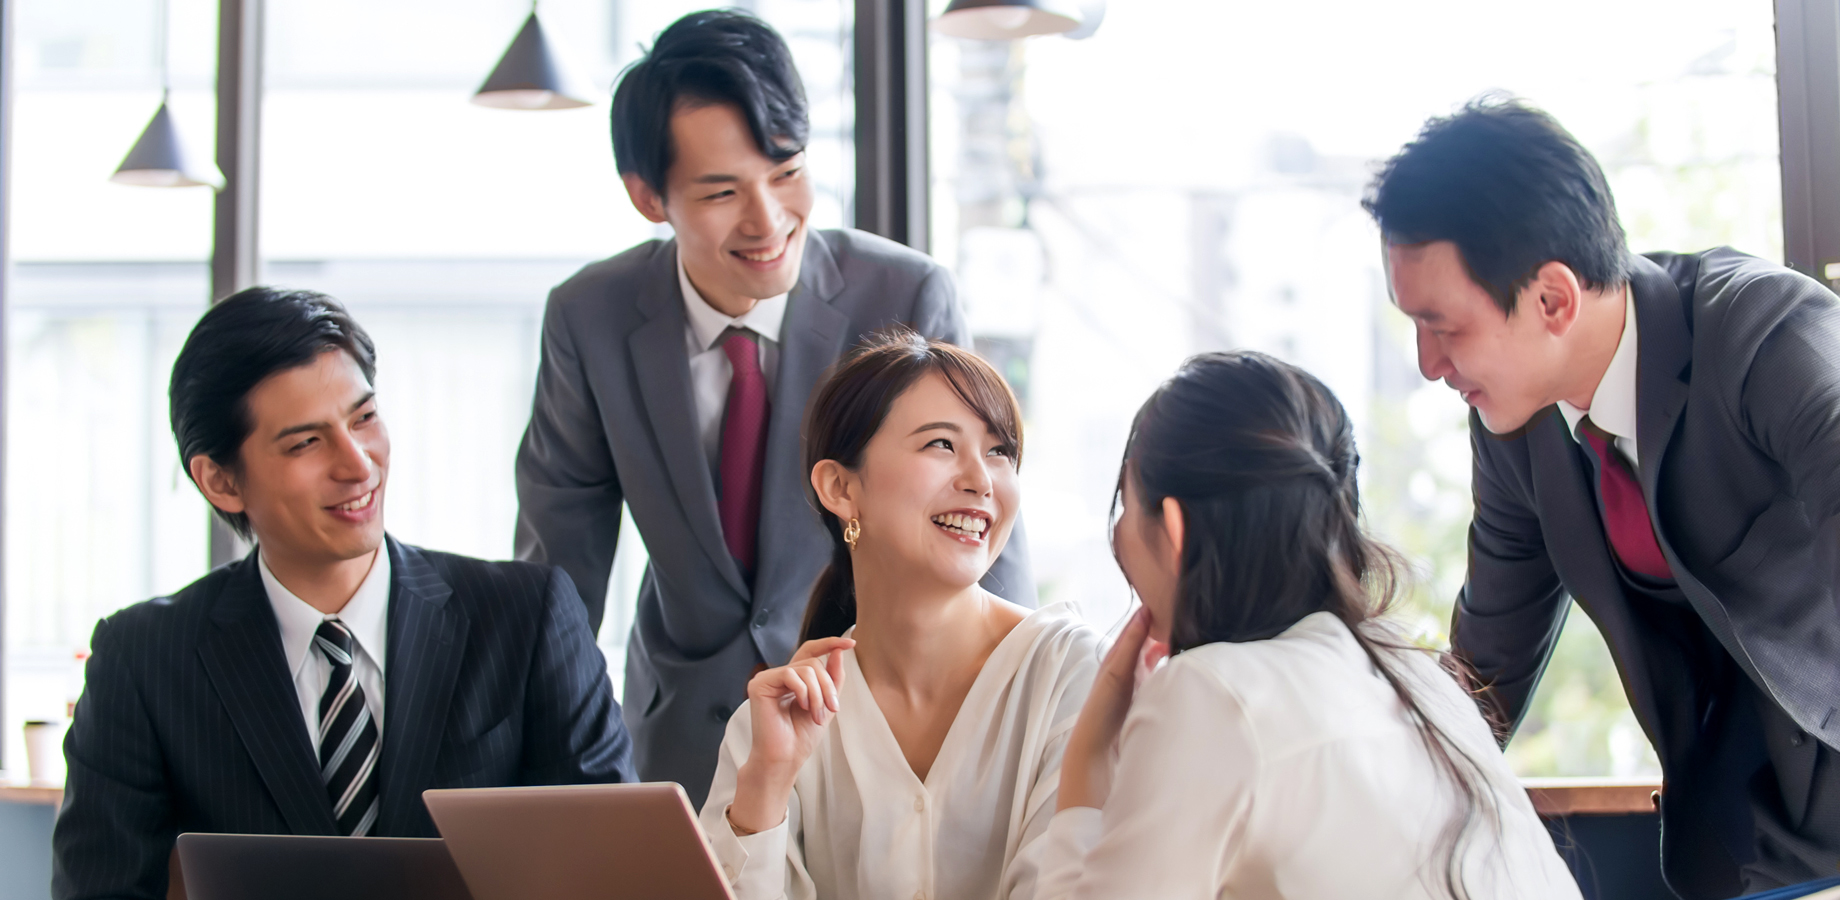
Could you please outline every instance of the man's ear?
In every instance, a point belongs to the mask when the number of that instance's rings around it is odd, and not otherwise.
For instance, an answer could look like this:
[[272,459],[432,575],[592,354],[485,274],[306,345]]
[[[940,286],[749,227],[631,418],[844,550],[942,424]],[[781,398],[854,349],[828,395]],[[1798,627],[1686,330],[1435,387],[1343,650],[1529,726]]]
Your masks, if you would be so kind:
[[234,478],[231,473],[203,454],[192,456],[189,462],[190,477],[210,504],[223,512],[233,514],[245,512],[246,508]]
[[1162,501],[1161,508],[1162,512],[1161,525],[1165,536],[1170,544],[1166,551],[1171,554],[1173,566],[1179,570],[1186,529],[1185,512],[1177,499],[1173,497],[1165,497]]
[[640,214],[653,223],[666,223],[664,198],[637,173],[624,173],[622,179],[632,204]]
[[1537,270],[1532,280],[1521,292],[1522,300],[1533,300],[1533,308],[1548,332],[1556,336],[1564,336],[1578,320],[1584,299],[1583,285],[1573,270],[1567,264],[1557,261],[1548,261]]
[[857,516],[856,491],[856,476],[835,460],[822,460],[815,465],[811,474],[811,482],[814,492],[822,506],[845,523]]

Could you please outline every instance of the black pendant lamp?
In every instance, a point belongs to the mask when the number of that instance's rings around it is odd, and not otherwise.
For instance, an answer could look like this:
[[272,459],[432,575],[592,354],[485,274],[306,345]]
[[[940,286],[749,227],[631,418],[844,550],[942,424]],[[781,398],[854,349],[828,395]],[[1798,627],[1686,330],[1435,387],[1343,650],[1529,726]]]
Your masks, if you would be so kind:
[[487,79],[472,98],[473,104],[504,109],[534,110],[578,108],[590,105],[564,73],[549,45],[538,19],[536,5],[533,1],[530,15]]
[[159,53],[162,87],[162,100],[154,115],[109,180],[126,185],[157,187],[208,186],[218,190],[223,187],[224,179],[215,165],[208,161],[202,161],[188,153],[169,111],[170,79],[167,43],[168,11],[164,1],[160,5]]

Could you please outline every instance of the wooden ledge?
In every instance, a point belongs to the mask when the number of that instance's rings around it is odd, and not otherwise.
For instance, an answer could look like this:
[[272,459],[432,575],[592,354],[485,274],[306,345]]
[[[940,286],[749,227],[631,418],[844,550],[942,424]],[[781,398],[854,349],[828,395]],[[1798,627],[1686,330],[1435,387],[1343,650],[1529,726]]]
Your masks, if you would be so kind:
[[[1656,812],[1656,796],[1661,786],[1658,780],[1651,778],[1574,777],[1570,778],[1522,778],[1536,812],[1543,816],[1642,814]],[[61,806],[63,793],[61,788],[0,785],[0,803],[11,803]]]
[[1661,785],[1657,778],[1570,777],[1566,778],[1522,778],[1522,784],[1527,790],[1536,812],[1543,817],[1579,815],[1617,815],[1656,813]]
[[39,805],[62,806],[63,789],[55,787],[20,786],[0,784],[0,803],[30,804]]

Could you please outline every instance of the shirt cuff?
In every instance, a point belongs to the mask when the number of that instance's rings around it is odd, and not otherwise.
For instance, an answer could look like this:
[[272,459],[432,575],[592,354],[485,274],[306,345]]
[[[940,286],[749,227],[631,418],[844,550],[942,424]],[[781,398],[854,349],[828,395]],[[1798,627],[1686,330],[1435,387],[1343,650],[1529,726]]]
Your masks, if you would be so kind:
[[1044,838],[1036,898],[1061,898],[1071,896],[1082,870],[1085,856],[1100,839],[1104,815],[1098,808],[1079,806],[1059,811],[1052,818]]
[[774,828],[748,835],[737,835],[728,821],[725,809],[722,820],[709,836],[716,859],[737,900],[772,900],[783,896],[785,891],[787,856],[786,851],[789,829],[789,816]]

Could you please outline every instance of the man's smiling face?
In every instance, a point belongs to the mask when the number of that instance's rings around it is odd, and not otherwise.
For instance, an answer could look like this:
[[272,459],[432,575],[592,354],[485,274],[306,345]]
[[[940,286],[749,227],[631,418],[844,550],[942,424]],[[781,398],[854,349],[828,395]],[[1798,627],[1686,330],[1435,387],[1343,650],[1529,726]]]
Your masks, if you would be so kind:
[[1428,380],[1441,380],[1461,394],[1466,403],[1475,408],[1488,430],[1497,433],[1511,432],[1525,425],[1533,415],[1560,397],[1564,357],[1536,311],[1538,287],[1530,284],[1517,295],[1516,315],[1507,316],[1487,291],[1472,279],[1454,242],[1435,241],[1421,244],[1389,244],[1385,250],[1389,285],[1395,305],[1414,322],[1420,372]]
[[762,154],[741,112],[730,104],[694,105],[680,105],[671,120],[673,156],[662,198],[634,174],[625,178],[636,208],[650,219],[672,225],[687,276],[700,294],[715,308],[731,316],[743,315],[759,300],[789,292],[798,279],[806,237],[806,225],[814,200],[802,152],[780,162]]

